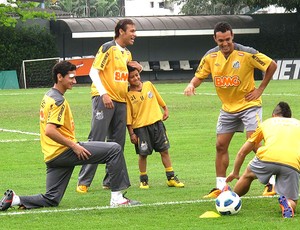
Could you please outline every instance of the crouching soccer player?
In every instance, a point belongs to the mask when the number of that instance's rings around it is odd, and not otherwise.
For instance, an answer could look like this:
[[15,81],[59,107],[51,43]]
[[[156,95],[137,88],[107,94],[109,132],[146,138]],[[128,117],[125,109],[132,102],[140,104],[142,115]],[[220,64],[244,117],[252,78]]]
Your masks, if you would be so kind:
[[[275,192],[280,195],[278,200],[282,211],[282,216],[285,218],[293,218],[297,203],[299,194],[300,151],[300,144],[299,140],[300,132],[300,121],[291,117],[292,113],[288,104],[284,102],[280,102],[275,108],[273,112],[272,117],[261,123],[257,129],[240,149],[236,157],[233,170],[227,177],[226,182],[230,182],[234,179],[238,179],[233,191],[235,192],[240,196],[245,195],[249,190],[253,180],[258,179],[261,183],[266,184],[272,175],[276,176],[276,181]],[[239,175],[241,167],[246,157],[252,150],[254,145],[259,143],[264,139],[264,145],[259,147],[254,158],[249,164],[241,177]]]

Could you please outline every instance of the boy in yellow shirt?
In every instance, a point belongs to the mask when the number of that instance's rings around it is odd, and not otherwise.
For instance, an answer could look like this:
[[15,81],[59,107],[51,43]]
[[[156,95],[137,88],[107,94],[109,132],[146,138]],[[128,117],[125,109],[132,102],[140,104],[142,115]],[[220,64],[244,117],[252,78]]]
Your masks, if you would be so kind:
[[[149,189],[147,170],[146,172],[147,162],[147,156],[152,154],[152,151],[160,152],[163,165],[164,165],[167,178],[167,185],[170,187],[176,187],[180,188],[184,187],[184,183],[180,182],[177,176],[175,176],[168,150],[170,146],[163,121],[168,118],[168,109],[164,101],[152,83],[148,81],[146,82],[141,82],[139,71],[135,68],[127,65],[129,73],[128,79],[130,86],[127,95],[127,128],[129,132],[131,141],[135,146],[136,153],[139,154],[140,185],[141,189]],[[163,116],[160,107],[163,109]]]

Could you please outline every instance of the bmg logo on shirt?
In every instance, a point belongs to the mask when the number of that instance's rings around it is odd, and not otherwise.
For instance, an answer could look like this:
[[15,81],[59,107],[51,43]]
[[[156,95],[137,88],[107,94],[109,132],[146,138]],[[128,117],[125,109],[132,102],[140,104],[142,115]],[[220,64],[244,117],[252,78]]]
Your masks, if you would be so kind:
[[238,86],[240,85],[240,81],[238,77],[239,76],[215,76],[214,78],[214,82],[216,87],[223,87],[234,86]]
[[124,72],[116,71],[114,73],[114,80],[118,82],[127,82],[128,80],[128,72]]

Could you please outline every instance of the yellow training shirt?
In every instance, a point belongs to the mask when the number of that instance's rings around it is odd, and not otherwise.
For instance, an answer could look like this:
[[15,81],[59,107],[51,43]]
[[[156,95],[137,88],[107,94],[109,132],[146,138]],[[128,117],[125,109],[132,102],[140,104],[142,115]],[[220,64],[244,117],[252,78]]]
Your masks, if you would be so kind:
[[[127,63],[132,60],[131,52],[126,48],[122,52],[116,45],[115,41],[111,41],[106,43],[100,47],[98,52],[93,63],[93,67],[100,70],[100,77],[102,84],[107,92],[111,99],[118,102],[126,102],[126,96],[128,84],[128,76]],[[93,83],[91,87],[91,92],[92,96],[97,96],[100,94]]]
[[264,140],[264,145],[260,147],[257,151],[256,156],[262,161],[282,164],[287,165],[295,169],[300,173],[300,143],[299,139],[300,135],[300,121],[293,118],[274,117],[268,119],[261,123],[257,129],[251,136],[248,140],[249,142],[253,142],[257,144]]
[[195,76],[200,79],[205,79],[211,74],[216,90],[218,96],[222,103],[222,109],[227,112],[232,113],[239,112],[253,106],[261,106],[261,98],[249,102],[245,100],[245,95],[255,89],[254,72],[254,68],[257,68],[265,72],[270,64],[272,59],[261,53],[259,53],[253,48],[243,46],[235,43],[234,46],[234,50],[226,59],[219,49],[219,47],[209,50],[202,59],[196,71]]
[[75,142],[78,142],[75,138],[75,130],[73,117],[68,103],[62,94],[56,89],[53,88],[47,92],[44,96],[41,103],[40,110],[40,139],[41,143],[42,151],[44,155],[44,161],[47,162],[61,154],[63,152],[69,148],[54,141],[50,138],[45,135],[45,130],[46,124],[50,123],[57,125],[58,129],[57,130],[65,137]]
[[140,91],[129,91],[127,94],[127,125],[132,125],[133,130],[134,129],[142,127],[153,124],[158,121],[162,119],[162,114],[161,107],[167,106],[166,104],[160,95],[155,87],[151,82],[148,81],[143,83],[142,90]]

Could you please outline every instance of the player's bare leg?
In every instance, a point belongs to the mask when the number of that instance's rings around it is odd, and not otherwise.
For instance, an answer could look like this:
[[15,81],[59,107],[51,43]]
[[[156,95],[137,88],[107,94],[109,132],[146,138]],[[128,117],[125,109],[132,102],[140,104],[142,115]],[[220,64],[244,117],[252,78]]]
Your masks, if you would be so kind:
[[139,155],[138,166],[139,164],[140,178],[140,188],[143,189],[148,189],[149,187],[148,181],[147,168],[147,155]]
[[170,187],[184,188],[184,184],[183,183],[179,181],[178,177],[175,174],[174,176],[174,171],[172,165],[169,153],[168,154],[168,150],[165,151],[161,152],[160,151],[161,157],[161,159],[163,164],[165,168],[167,180],[167,185]]
[[256,175],[251,171],[249,167],[247,167],[247,168],[243,174],[239,179],[235,185],[233,191],[239,195],[239,196],[243,196],[244,195],[249,191],[251,184],[253,180],[257,179]]

